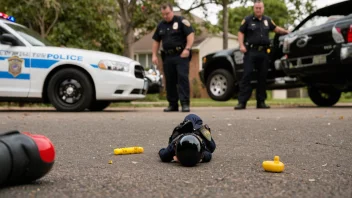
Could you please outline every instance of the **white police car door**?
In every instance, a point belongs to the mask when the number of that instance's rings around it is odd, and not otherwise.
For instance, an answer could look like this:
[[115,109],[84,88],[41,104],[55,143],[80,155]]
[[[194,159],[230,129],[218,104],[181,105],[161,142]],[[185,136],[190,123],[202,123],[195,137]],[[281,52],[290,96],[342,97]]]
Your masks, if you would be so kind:
[[27,97],[29,92],[31,75],[30,76],[31,64],[30,57],[31,52],[29,47],[21,46],[13,46],[5,44],[0,43],[0,97]]

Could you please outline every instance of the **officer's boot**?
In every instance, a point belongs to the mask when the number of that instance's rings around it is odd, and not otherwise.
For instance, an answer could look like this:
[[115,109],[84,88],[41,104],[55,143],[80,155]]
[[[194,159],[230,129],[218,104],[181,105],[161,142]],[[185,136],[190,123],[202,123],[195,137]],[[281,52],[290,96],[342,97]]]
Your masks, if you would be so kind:
[[190,112],[190,108],[189,103],[183,102],[182,104],[181,102],[182,108],[182,112]]
[[236,110],[241,110],[246,109],[246,103],[239,103],[233,108]]
[[178,105],[169,105],[168,107],[164,109],[164,112],[178,112]]
[[268,109],[271,107],[267,105],[266,105],[264,101],[260,101],[258,102],[257,103],[257,108],[260,109]]

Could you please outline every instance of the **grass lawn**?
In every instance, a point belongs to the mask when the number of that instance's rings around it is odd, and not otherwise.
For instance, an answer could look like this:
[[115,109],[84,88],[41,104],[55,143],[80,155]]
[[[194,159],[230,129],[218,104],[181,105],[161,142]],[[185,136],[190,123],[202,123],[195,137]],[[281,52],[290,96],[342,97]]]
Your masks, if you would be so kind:
[[[159,99],[157,95],[153,94],[149,94],[146,98],[142,100],[138,100],[131,102],[116,102],[111,104],[110,107],[164,107],[168,105],[167,100],[163,99]],[[209,98],[196,98],[191,100],[191,107],[219,107],[234,106],[239,102],[234,99],[227,101],[215,101]],[[316,105],[308,98],[290,98],[288,99],[272,99],[266,100],[266,104],[274,106],[297,106],[312,105]],[[2,107],[53,107],[49,104],[35,103],[24,103],[26,104],[13,103],[1,102],[0,105]],[[338,103],[352,103],[352,99],[347,99],[342,97]],[[247,102],[247,106],[256,106],[256,100],[251,100]]]

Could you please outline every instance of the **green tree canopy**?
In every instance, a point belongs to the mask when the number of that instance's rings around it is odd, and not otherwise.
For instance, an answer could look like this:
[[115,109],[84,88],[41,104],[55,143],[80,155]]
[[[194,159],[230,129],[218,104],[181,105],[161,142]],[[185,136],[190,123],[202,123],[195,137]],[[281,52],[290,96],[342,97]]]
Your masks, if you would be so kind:
[[[289,24],[293,23],[293,19],[294,20],[290,14],[288,9],[285,3],[285,0],[266,0],[265,3],[265,9],[264,14],[272,18],[272,19],[275,23],[277,25],[284,27],[288,24]],[[242,7],[230,8],[229,11],[229,32],[237,35],[240,26],[243,19],[247,16],[252,14],[253,12],[253,7],[251,6],[246,6],[248,7],[240,6]],[[219,22],[219,26],[222,27],[222,11],[218,14]]]

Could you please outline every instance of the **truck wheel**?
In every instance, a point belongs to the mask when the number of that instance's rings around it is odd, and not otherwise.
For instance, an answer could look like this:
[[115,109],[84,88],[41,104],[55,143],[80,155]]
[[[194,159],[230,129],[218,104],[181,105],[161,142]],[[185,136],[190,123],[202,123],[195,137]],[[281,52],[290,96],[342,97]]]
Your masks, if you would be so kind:
[[311,87],[308,87],[308,94],[310,98],[317,106],[328,107],[332,106],[338,102],[340,98],[341,94],[342,93],[338,90],[333,88],[327,88],[323,89],[318,87],[309,86]]
[[96,101],[92,103],[88,109],[91,111],[102,111],[110,105],[112,103],[109,101]]
[[232,98],[232,97],[234,93],[234,79],[233,75],[230,74],[230,72],[224,69],[217,69],[211,73],[208,79],[207,78],[206,86],[208,94],[213,100],[220,101],[226,101]]
[[49,82],[47,93],[48,93],[48,97],[53,106],[59,111],[71,112],[76,112],[85,110],[86,108],[90,106],[94,98],[92,85],[87,75],[76,69],[72,68],[67,68],[69,69],[64,69],[59,71],[52,76]]

